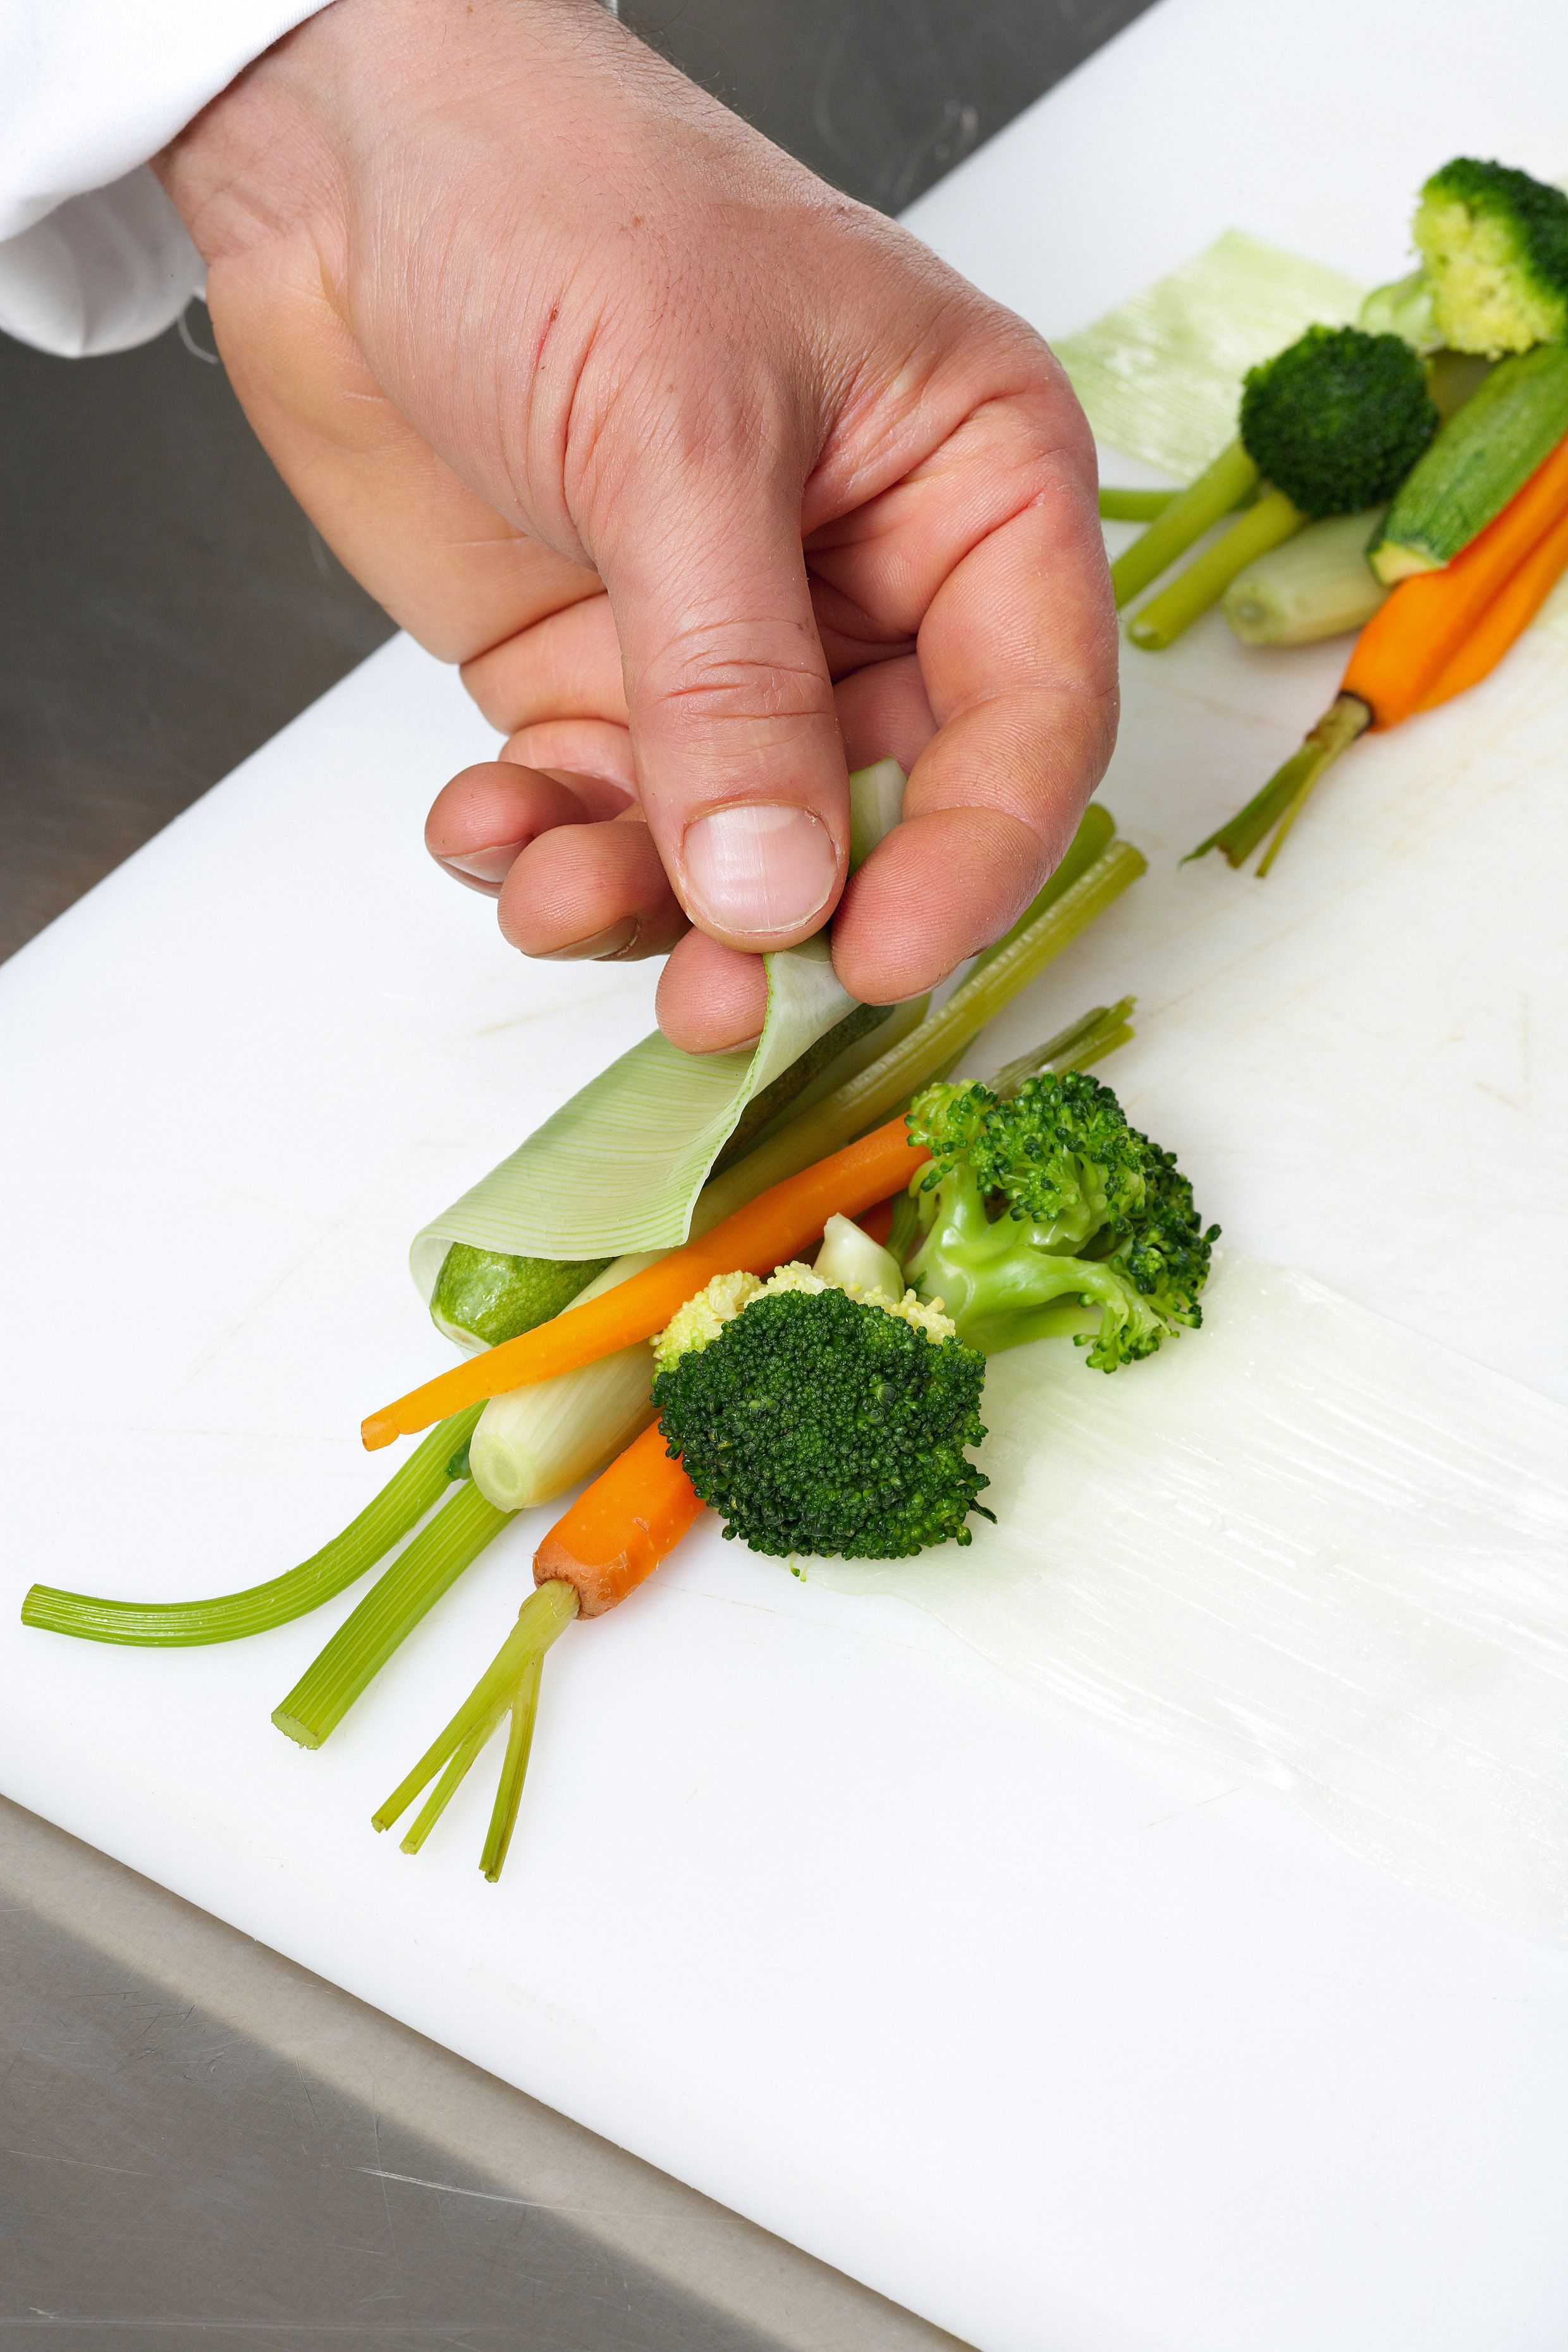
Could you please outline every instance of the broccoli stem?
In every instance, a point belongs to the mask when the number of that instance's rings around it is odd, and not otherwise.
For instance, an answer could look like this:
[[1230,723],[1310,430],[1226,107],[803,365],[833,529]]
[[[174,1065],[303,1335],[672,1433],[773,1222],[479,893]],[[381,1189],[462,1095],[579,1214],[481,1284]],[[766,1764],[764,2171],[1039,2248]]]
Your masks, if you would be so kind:
[[1267,873],[1302,806],[1326,769],[1371,725],[1372,711],[1358,697],[1342,694],[1307,737],[1300,750],[1288,760],[1253,799],[1181,862],[1191,862],[1218,846],[1233,868],[1239,867],[1264,837],[1278,826],[1274,840],[1258,867],[1258,877]]
[[495,1509],[472,1484],[467,1484],[440,1510],[372,1588],[271,1716],[279,1729],[308,1748],[319,1747],[422,1617],[515,1514]]
[[175,1604],[138,1603],[97,1598],[37,1584],[26,1594],[20,1612],[26,1624],[81,1638],[139,1646],[190,1646],[240,1639],[289,1622],[335,1597],[372,1567],[410,1531],[458,1474],[450,1465],[462,1453],[483,1409],[481,1404],[452,1417],[433,1430],[365,1508],[339,1535],[307,1560],[279,1577],[235,1593]]
[[510,1731],[480,1866],[492,1884],[499,1878],[515,1823],[531,1743],[544,1653],[577,1614],[578,1596],[573,1585],[553,1579],[540,1586],[523,1605],[518,1622],[473,1690],[417,1764],[371,1818],[377,1832],[389,1828],[439,1771],[441,1780],[401,1842],[402,1852],[416,1853],[503,1716],[510,1712]]
[[1114,488],[1102,487],[1099,491],[1099,511],[1101,520],[1131,520],[1150,521],[1161,516],[1181,493],[1173,490]]
[[1127,604],[1256,488],[1259,471],[1238,440],[1231,444],[1187,489],[1178,494],[1143,533],[1110,566],[1117,608]]
[[1132,642],[1146,650],[1163,649],[1221,598],[1237,574],[1254,561],[1287,541],[1304,528],[1309,519],[1280,491],[1272,489],[1237,519],[1221,537],[1129,622],[1128,634]]
[[1055,876],[1021,925],[973,968],[945,1004],[871,1065],[702,1189],[692,1222],[691,1234],[699,1235],[762,1191],[844,1146],[907,1104],[915,1093],[952,1064],[993,1016],[1147,868],[1142,854],[1126,842],[1115,840],[1058,897],[1051,898]]

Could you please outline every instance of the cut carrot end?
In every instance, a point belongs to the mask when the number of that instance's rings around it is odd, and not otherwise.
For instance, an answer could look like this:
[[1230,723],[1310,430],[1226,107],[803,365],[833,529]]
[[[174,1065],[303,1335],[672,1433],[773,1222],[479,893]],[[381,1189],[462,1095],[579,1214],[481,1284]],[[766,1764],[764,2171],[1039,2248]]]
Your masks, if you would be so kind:
[[647,1578],[690,1528],[704,1507],[679,1459],[672,1459],[657,1422],[645,1430],[579,1496],[540,1544],[533,1561],[536,1584],[559,1580],[573,1588],[584,1617],[605,1612]]
[[379,1450],[393,1443],[401,1433],[395,1420],[389,1414],[378,1413],[369,1417],[362,1423],[362,1442],[364,1448],[370,1451]]

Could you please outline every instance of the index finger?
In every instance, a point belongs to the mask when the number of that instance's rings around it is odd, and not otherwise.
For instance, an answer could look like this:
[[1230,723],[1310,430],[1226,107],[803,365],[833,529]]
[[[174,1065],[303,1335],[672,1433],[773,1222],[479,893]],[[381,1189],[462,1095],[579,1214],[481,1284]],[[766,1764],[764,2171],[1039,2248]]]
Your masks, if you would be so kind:
[[819,533],[812,567],[888,631],[912,624],[922,680],[938,728],[911,771],[902,823],[849,883],[834,925],[835,960],[847,986],[867,1000],[886,1002],[931,985],[957,962],[1004,931],[1058,861],[1114,745],[1117,708],[1115,620],[1097,509],[1092,441],[1066,383],[1050,362],[1025,392],[982,403],[925,462],[845,525]]

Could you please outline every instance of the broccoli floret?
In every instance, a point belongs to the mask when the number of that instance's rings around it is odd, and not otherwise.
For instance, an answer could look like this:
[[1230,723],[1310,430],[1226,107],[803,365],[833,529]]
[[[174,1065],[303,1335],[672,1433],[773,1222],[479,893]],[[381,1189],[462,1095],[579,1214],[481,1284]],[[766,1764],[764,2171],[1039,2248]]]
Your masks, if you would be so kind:
[[1491,161],[1457,158],[1431,177],[1423,189],[1413,229],[1432,295],[1436,328],[1449,348],[1495,358],[1568,336],[1568,194],[1523,173]]
[[898,1559],[943,1541],[971,1542],[967,1518],[988,1480],[965,1455],[986,1434],[977,1413],[985,1362],[927,1307],[858,1298],[794,1266],[737,1304],[733,1286],[714,1305],[713,1325],[682,1309],[691,1343],[670,1361],[665,1342],[652,1391],[669,1454],[679,1457],[698,1494],[724,1517],[724,1533],[761,1553]]
[[[1153,1353],[1174,1327],[1197,1328],[1216,1226],[1202,1229],[1190,1186],[1171,1156],[1130,1125],[1111,1091],[1084,1072],[1031,1077],[1005,1101],[983,1085],[935,1085],[917,1098],[907,1119],[913,1140],[929,1148],[932,1161],[910,1183],[922,1227],[904,1268],[924,1297],[940,1299],[961,1338],[985,1353],[1072,1330],[1091,1368],[1108,1371]],[[1099,1309],[1097,1328],[1083,1332],[1084,1311]]]
[[1439,424],[1421,364],[1410,347],[1395,334],[1370,335],[1356,328],[1314,326],[1286,350],[1247,373],[1240,404],[1239,433],[1244,447],[1268,481],[1311,520],[1360,510],[1387,501],[1426,448]]

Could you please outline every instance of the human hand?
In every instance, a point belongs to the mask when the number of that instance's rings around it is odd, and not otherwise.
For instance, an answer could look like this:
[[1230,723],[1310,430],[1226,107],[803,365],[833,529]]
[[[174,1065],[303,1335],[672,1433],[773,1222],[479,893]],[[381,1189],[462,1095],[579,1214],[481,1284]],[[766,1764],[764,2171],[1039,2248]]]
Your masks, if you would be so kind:
[[[1108,757],[1115,724],[1115,646],[1087,425],[1046,346],[895,226],[823,185],[636,42],[589,0],[339,0],[258,59],[161,158],[161,172],[209,264],[209,307],[228,373],[259,436],[326,540],[397,621],[463,673],[482,710],[508,738],[501,760],[464,772],[437,800],[427,837],[454,871],[498,893],[505,934],[531,955],[670,955],[658,993],[662,1025],[691,1051],[732,1045],[760,1028],[765,995],[757,950],[794,943],[832,916],[835,964],[856,995],[884,1003],[925,988],[1008,925],[1059,857]],[[911,771],[904,822],[847,883],[847,768],[891,752]]]

